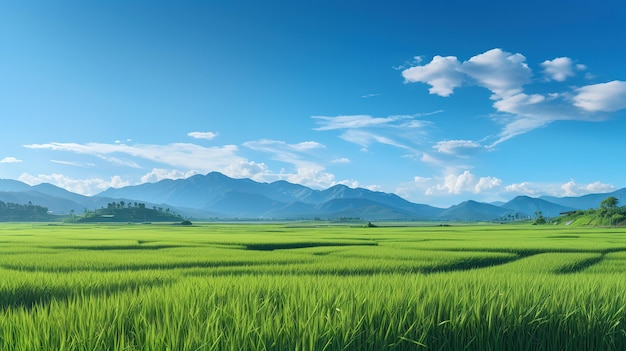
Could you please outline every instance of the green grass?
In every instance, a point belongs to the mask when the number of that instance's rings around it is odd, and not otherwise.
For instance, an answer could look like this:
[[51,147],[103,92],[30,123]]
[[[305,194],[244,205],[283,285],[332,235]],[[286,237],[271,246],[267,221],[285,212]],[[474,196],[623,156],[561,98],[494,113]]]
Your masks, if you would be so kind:
[[626,229],[491,225],[439,227],[378,227],[322,226],[285,224],[206,224],[189,227],[162,225],[73,225],[59,226],[8,224],[0,225],[0,350],[442,350],[622,350],[626,344]]

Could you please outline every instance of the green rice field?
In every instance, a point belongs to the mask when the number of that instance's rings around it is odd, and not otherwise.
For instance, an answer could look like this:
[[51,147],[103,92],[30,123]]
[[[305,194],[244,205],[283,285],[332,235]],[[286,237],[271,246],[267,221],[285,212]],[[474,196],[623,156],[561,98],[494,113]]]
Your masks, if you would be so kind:
[[622,350],[626,349],[626,229],[517,225],[416,226],[338,226],[310,223],[158,225],[58,225],[5,223],[0,226],[0,350]]

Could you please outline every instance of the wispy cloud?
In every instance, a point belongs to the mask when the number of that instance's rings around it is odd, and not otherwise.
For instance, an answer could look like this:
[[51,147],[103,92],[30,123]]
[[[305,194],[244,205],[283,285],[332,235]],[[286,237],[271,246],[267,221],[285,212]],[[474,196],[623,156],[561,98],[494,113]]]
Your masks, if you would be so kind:
[[360,97],[363,98],[370,98],[378,96],[380,96],[380,94],[376,93],[371,93],[369,94],[365,94]]
[[467,140],[446,140],[437,142],[433,147],[437,151],[444,154],[462,156],[467,156],[475,153],[485,148],[481,144],[475,141]]
[[328,131],[335,130],[342,131],[340,138],[347,141],[361,146],[363,151],[367,151],[371,144],[381,144],[393,146],[401,149],[409,151],[413,154],[416,153],[415,145],[419,144],[425,133],[425,128],[433,124],[432,122],[418,118],[444,112],[441,110],[431,112],[411,115],[393,115],[385,117],[376,117],[368,115],[312,116],[313,119],[317,120],[318,127],[313,129],[319,131]]
[[212,132],[191,132],[187,134],[187,135],[193,138],[199,139],[203,139],[210,140],[214,139],[219,134]]
[[50,162],[58,164],[68,165],[78,167],[92,167],[96,165],[93,163],[88,163],[76,161],[70,161],[54,160],[50,160]]
[[414,151],[412,148],[400,142],[385,136],[380,135],[374,132],[367,131],[363,130],[349,130],[341,135],[341,138],[352,143],[359,145],[364,148],[364,152],[372,143],[378,143],[397,147],[402,149]]
[[342,164],[349,163],[351,162],[349,158],[341,157],[343,158],[338,158],[331,161],[331,163],[338,164]]
[[20,163],[23,161],[14,157],[4,157],[4,158],[0,160],[0,163]]
[[304,155],[310,155],[314,150],[326,148],[323,144],[313,141],[307,141],[294,144],[290,144],[284,141],[265,139],[245,142],[243,145],[253,150],[270,154],[273,159],[295,165],[297,167],[316,169],[323,169],[323,166],[317,164],[309,159],[305,159]]
[[234,145],[227,145],[220,147],[203,147],[198,145],[186,143],[174,143],[165,145],[143,144],[128,145],[122,144],[87,143],[86,144],[53,142],[44,144],[29,144],[23,146],[32,149],[41,149],[70,152],[91,155],[111,162],[130,167],[141,168],[134,160],[126,159],[121,159],[117,156],[131,157],[155,162],[166,165],[201,171],[221,169],[238,160],[243,160],[237,154],[238,148]]
[[563,57],[547,60],[540,64],[545,79],[541,81],[533,81],[531,68],[527,65],[525,56],[519,53],[512,53],[496,48],[470,58],[462,62],[455,56],[434,56],[430,62],[413,66],[402,71],[406,83],[424,82],[430,86],[429,93],[445,97],[452,95],[454,90],[465,85],[476,85],[491,91],[492,105],[498,113],[493,116],[498,123],[505,124],[500,133],[494,137],[495,141],[489,146],[494,146],[513,137],[547,125],[556,120],[568,120],[599,121],[605,118],[601,113],[611,112],[626,109],[626,81],[614,81],[575,87],[567,86],[556,92],[546,94],[524,93],[524,86],[550,81],[563,82],[588,68],[584,65],[575,63],[571,58]]

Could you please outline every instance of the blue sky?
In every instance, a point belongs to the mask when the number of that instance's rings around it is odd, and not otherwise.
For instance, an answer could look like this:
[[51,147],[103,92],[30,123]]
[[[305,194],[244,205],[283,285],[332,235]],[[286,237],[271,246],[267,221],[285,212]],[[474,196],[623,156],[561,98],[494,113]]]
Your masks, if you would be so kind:
[[233,177],[269,182],[281,179],[319,189],[339,184],[395,193],[417,203],[447,206],[466,200],[501,201],[520,195],[576,196],[625,188],[623,155],[626,129],[626,29],[623,25],[626,6],[618,1],[530,1],[505,4],[499,0],[466,2],[374,1],[27,1],[0,3],[0,178],[16,179],[31,184],[46,182],[90,196],[106,189],[218,171]]

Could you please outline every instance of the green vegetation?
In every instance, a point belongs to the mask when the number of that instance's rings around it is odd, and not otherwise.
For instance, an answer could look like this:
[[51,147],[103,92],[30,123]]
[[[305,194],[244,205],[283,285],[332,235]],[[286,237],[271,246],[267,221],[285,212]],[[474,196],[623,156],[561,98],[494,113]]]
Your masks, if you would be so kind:
[[48,214],[48,208],[41,206],[32,204],[32,201],[25,205],[9,202],[0,201],[0,222],[27,221],[35,222],[38,221],[50,221],[54,219],[53,216]]
[[615,196],[610,196],[601,202],[600,207],[596,209],[573,211],[555,219],[554,222],[560,224],[564,224],[576,226],[626,226],[626,206],[618,206],[619,201]]
[[3,224],[0,228],[0,350],[455,350],[622,350],[626,344],[626,230],[619,228],[576,228],[561,226],[504,225],[437,226],[425,227],[328,225],[316,223],[155,225],[87,224],[57,225]]
[[160,207],[155,206],[151,209],[146,207],[144,203],[131,202],[125,203],[123,200],[118,203],[114,202],[108,204],[106,208],[102,208],[92,212],[86,211],[84,215],[72,219],[72,221],[83,223],[106,222],[139,223],[137,222],[180,222],[182,217],[174,213],[168,208],[164,209]]

